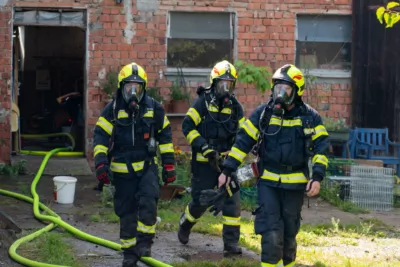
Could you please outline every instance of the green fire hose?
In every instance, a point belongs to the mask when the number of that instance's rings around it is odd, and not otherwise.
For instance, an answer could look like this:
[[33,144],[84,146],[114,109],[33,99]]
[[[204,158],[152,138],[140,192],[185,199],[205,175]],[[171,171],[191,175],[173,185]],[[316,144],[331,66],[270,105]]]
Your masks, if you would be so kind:
[[[23,257],[17,254],[16,249],[22,244],[33,240],[42,234],[50,231],[56,227],[59,226],[76,236],[84,240],[119,251],[121,250],[121,245],[117,243],[104,239],[85,233],[65,222],[53,211],[41,203],[39,201],[39,197],[36,191],[36,187],[39,181],[49,159],[53,154],[71,150],[71,148],[57,148],[47,153],[41,164],[39,169],[31,185],[31,192],[33,199],[24,195],[13,192],[0,189],[0,194],[7,196],[16,198],[33,204],[33,210],[36,218],[42,221],[52,222],[45,227],[29,235],[16,240],[9,248],[9,254],[12,259],[26,266],[39,267],[65,267],[67,266],[56,265],[37,262]],[[150,257],[142,257],[140,260],[148,265],[158,267],[172,267],[172,266],[156,260]],[[39,208],[47,213],[48,215],[41,214]]]
[[[54,137],[66,136],[71,142],[72,151],[73,149],[74,149],[76,144],[75,140],[71,134],[64,132],[60,132],[62,133],[41,134],[23,134],[20,136],[26,139],[36,139]],[[29,155],[41,156],[45,156],[50,152],[48,151],[38,151],[24,150],[20,150],[19,153]],[[71,151],[69,152],[60,152],[54,153],[54,156],[66,157],[73,156],[82,156],[85,154],[82,152],[75,152]]]

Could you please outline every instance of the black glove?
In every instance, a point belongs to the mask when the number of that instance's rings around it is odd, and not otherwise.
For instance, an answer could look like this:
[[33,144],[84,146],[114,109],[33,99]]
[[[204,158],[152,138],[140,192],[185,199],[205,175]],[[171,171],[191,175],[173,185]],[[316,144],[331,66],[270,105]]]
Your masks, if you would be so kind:
[[221,171],[219,167],[219,153],[209,147],[207,143],[205,143],[201,148],[202,155],[206,158],[208,159],[209,163],[213,169],[220,173]]
[[104,184],[109,184],[112,179],[112,178],[109,172],[109,168],[108,164],[100,164],[96,166],[96,178],[101,182]]
[[224,203],[226,199],[233,196],[236,192],[240,190],[240,187],[237,181],[236,173],[232,173],[231,177],[231,181],[229,183],[222,186],[216,190],[210,189],[201,191],[199,201],[202,206],[211,206],[209,212],[214,212],[214,216],[218,215],[218,213],[222,210]]
[[165,185],[166,185],[175,181],[176,177],[176,175],[175,166],[172,164],[164,164],[162,174],[162,178]]
[[201,205],[204,206],[211,207],[209,211],[215,213],[212,215],[216,216],[222,209],[225,200],[227,196],[227,192],[225,187],[222,187],[216,190],[210,189],[206,190],[202,190],[200,196],[199,200]]

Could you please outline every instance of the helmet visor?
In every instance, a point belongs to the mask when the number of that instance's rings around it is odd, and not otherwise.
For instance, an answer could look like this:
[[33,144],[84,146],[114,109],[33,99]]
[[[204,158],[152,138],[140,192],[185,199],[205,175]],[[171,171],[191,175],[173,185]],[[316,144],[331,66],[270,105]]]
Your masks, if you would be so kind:
[[234,81],[228,80],[219,80],[215,85],[215,92],[218,94],[229,93],[229,94],[233,93],[234,89]]
[[274,85],[273,90],[273,98],[275,101],[279,99],[279,101],[287,106],[287,107],[291,105],[293,101],[295,92],[294,87],[286,83],[278,83]]
[[123,85],[122,95],[126,102],[128,102],[134,97],[136,97],[138,102],[142,99],[144,92],[143,85],[139,83],[133,82],[128,82]]

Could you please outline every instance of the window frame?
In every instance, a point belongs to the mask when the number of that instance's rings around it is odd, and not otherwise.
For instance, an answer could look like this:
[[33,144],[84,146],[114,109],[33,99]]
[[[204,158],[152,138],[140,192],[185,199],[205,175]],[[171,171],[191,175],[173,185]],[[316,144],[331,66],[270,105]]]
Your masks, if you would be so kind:
[[[351,78],[352,69],[351,67],[349,71],[344,69],[317,69],[319,68],[313,69],[306,69],[300,68],[303,72],[307,72],[307,74],[322,78]],[[352,13],[334,13],[332,12],[320,14],[304,12],[296,13],[296,19],[295,44],[296,44],[295,48],[296,50],[295,55],[295,59],[296,65],[299,59],[297,52],[298,47],[297,42],[305,42],[299,39],[299,21],[301,18],[301,16],[327,16],[325,17],[331,16],[347,18],[352,18]],[[351,41],[351,48],[353,45],[353,33],[350,37]],[[350,61],[351,66],[353,62],[353,52]],[[351,33],[352,31],[352,24],[351,27]],[[350,49],[353,50],[353,48]]]
[[[168,59],[168,39],[172,39],[171,34],[171,16],[173,16],[173,13],[199,13],[197,14],[206,13],[213,13],[224,14],[229,15],[230,27],[230,32],[231,40],[233,44],[232,51],[232,60],[235,61],[237,57],[237,13],[233,11],[226,12],[224,11],[210,11],[206,10],[202,11],[186,11],[174,10],[168,12],[167,17],[167,22],[165,42],[166,49],[165,54],[165,63],[166,69],[164,73],[167,78],[172,78],[169,80],[175,80],[179,74],[177,68],[168,66],[167,57]],[[181,70],[186,79],[194,81],[203,82],[208,82],[208,78],[210,73],[211,68],[199,68],[183,67]]]

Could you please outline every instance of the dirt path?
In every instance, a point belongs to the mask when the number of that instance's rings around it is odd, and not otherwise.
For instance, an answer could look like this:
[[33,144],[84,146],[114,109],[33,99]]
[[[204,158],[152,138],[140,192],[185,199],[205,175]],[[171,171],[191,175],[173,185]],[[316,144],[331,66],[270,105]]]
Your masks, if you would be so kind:
[[[81,216],[79,211],[83,210],[96,213],[98,209],[92,205],[99,201],[98,192],[91,189],[96,185],[93,176],[79,176],[74,205],[57,205],[52,200],[53,181],[51,176],[43,176],[37,190],[42,202],[59,214],[69,223],[85,232],[118,242],[118,224],[108,224],[90,223],[88,216]],[[188,246],[181,246],[177,239],[176,233],[164,232],[158,232],[153,249],[153,257],[166,262],[201,259],[218,260],[222,258],[222,240],[218,237],[212,237],[194,233]],[[378,219],[388,225],[400,230],[400,209],[389,212],[373,213],[357,215],[341,211],[326,202],[316,199],[311,199],[309,209],[306,201],[303,209],[302,224],[331,224],[331,216],[345,224],[358,224],[362,219],[373,218]],[[69,242],[73,244],[77,255],[90,262],[91,267],[121,266],[121,254],[115,251],[72,238]],[[40,228],[44,226],[34,219],[31,205],[17,200],[0,195],[0,208],[14,219],[20,227],[27,230]],[[23,193],[29,195],[29,187],[33,176],[21,176],[16,181],[0,176],[0,188]],[[327,250],[338,249],[338,253],[346,253],[353,250],[352,254],[363,253],[367,250],[376,251],[376,245],[367,240],[363,240],[358,246],[353,246],[349,249],[345,245],[340,248],[326,248]],[[21,266],[8,260],[6,248],[0,244],[0,266]],[[246,250],[245,255],[258,260],[259,256],[252,252]],[[251,213],[243,211],[242,217],[251,217]],[[397,248],[388,246],[386,251],[391,250],[398,250]]]

